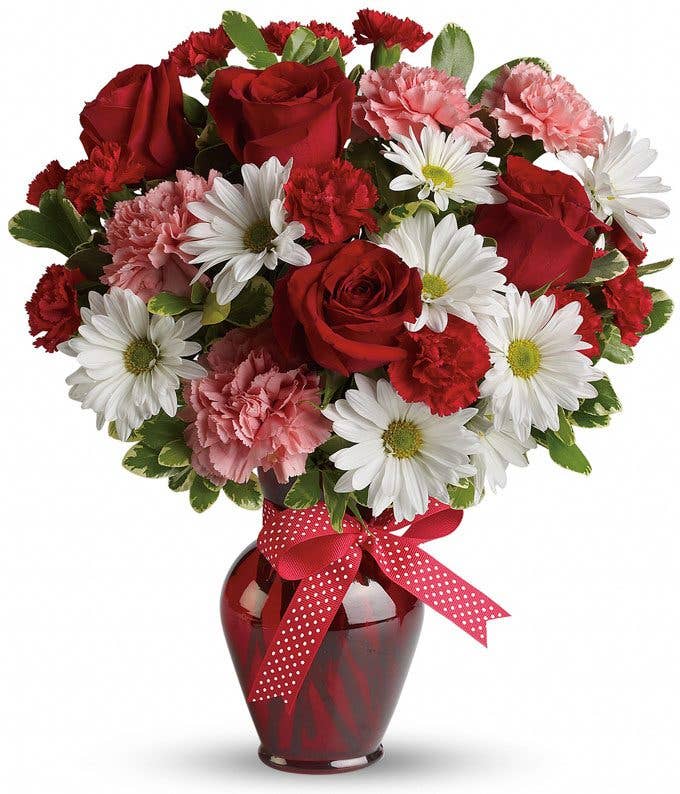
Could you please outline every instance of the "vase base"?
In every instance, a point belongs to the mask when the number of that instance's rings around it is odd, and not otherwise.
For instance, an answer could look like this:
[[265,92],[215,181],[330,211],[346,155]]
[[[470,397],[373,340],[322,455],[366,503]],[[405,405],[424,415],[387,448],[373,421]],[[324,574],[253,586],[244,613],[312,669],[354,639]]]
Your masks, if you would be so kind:
[[334,774],[348,772],[364,768],[378,761],[383,755],[383,748],[381,744],[377,749],[367,755],[355,758],[332,761],[302,761],[287,759],[271,754],[261,746],[258,752],[260,760],[266,765],[272,768],[290,773],[309,774]]

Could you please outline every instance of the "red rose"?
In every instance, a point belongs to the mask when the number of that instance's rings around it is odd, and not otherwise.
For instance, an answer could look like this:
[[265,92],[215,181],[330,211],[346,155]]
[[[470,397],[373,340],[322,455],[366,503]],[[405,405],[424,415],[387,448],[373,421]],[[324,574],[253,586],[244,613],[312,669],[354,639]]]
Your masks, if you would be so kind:
[[374,44],[382,41],[388,48],[398,45],[403,49],[407,49],[414,52],[432,38],[432,34],[425,32],[421,25],[407,18],[401,19],[391,14],[367,9],[357,12],[357,18],[353,23],[355,34],[355,40],[360,44]]
[[138,65],[121,72],[100,91],[95,100],[86,104],[80,116],[82,128],[81,141],[88,155],[96,147],[105,142],[114,142],[127,146],[136,159],[143,164],[146,178],[160,178],[191,162],[194,155],[195,134],[184,118],[182,90],[176,68],[172,62],[164,61],[157,67]]
[[611,247],[619,250],[627,259],[630,265],[636,267],[644,261],[648,252],[646,246],[641,249],[637,247],[624,230],[620,227],[618,223],[614,222],[609,235],[609,243]]
[[635,268],[631,266],[621,275],[607,282],[603,288],[603,292],[607,306],[614,312],[614,321],[620,331],[623,343],[632,347],[637,344],[645,328],[645,321],[653,309],[653,301],[651,295],[637,275]]
[[39,281],[31,298],[26,304],[26,310],[28,314],[30,334],[36,336],[44,332],[44,336],[35,339],[34,343],[35,347],[42,347],[49,352],[55,352],[59,344],[68,340],[76,333],[81,321],[76,288],[85,279],[79,270],[71,270],[62,265],[55,264],[48,267]]
[[577,290],[559,288],[546,293],[555,297],[555,309],[559,310],[571,302],[579,302],[582,322],[576,332],[581,336],[583,341],[590,344],[590,348],[579,351],[593,359],[600,355],[600,346],[598,338],[598,334],[602,332],[602,320],[589,300],[586,294]]
[[405,359],[390,364],[388,369],[390,380],[399,394],[408,402],[425,402],[434,413],[444,416],[471,405],[479,396],[478,384],[491,366],[488,347],[475,326],[457,317],[450,316],[446,328],[439,334],[426,327],[417,332],[403,331],[398,342],[407,354]]
[[418,270],[410,268],[391,251],[363,240],[356,240],[344,245],[319,246],[311,250],[312,262],[307,266],[295,269],[277,283],[274,298],[273,325],[276,336],[284,351],[290,356],[302,338],[312,359],[322,366],[345,375],[369,370],[386,363],[402,359],[407,355],[396,340],[406,322],[414,322],[420,310],[422,283]]
[[190,77],[196,74],[197,69],[209,61],[224,61],[234,46],[222,27],[218,27],[205,32],[194,32],[184,41],[179,44],[169,53],[168,57],[174,64],[180,76]]
[[38,206],[43,193],[51,189],[56,189],[63,182],[67,172],[57,160],[53,160],[35,177],[29,186],[26,200],[30,205]]
[[589,229],[606,232],[609,228],[591,212],[590,203],[584,189],[575,178],[557,171],[546,171],[517,156],[509,156],[507,162],[507,173],[498,178],[498,187],[508,200],[503,204],[479,206],[474,223],[477,233],[494,238],[497,242],[499,255],[508,259],[508,264],[504,270],[507,280],[513,283],[521,290],[534,291],[548,284],[564,285],[585,275],[591,268],[594,252],[594,246],[585,236]]
[[67,172],[64,182],[67,197],[72,201],[77,210],[82,213],[93,206],[100,213],[105,209],[104,198],[110,194],[122,190],[125,186],[139,182],[144,175],[144,167],[131,154],[127,148],[115,143],[105,143],[90,152],[89,158],[78,163]]
[[[296,21],[273,22],[260,30],[269,50],[281,56],[288,37],[302,24]],[[330,23],[321,23],[313,20],[304,26],[313,32],[316,37],[329,39],[338,38],[340,49],[343,56],[349,54],[354,48],[354,44],[350,37]]]
[[294,168],[291,176],[285,187],[286,198],[285,203],[289,218],[303,223],[306,230],[305,238],[325,243],[338,243],[358,234],[363,225],[371,231],[377,231],[377,222],[371,211],[378,199],[377,190],[369,174],[341,159],[336,159],[327,164],[302,168]]
[[339,156],[350,133],[352,104],[355,96],[355,85],[344,76],[334,59],[330,58],[312,66],[290,61],[275,64],[262,71],[235,67],[217,71],[211,92],[209,110],[216,123],[220,135],[240,162],[250,162],[260,165],[273,155],[285,164],[292,156],[297,166],[316,165]]

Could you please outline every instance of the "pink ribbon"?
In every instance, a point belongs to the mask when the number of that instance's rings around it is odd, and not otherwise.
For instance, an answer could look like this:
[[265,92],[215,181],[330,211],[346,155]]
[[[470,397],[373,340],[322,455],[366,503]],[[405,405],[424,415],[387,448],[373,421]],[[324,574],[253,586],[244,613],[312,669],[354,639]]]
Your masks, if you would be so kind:
[[[364,526],[353,516],[345,516],[342,534],[333,530],[327,509],[323,503],[304,510],[280,509],[266,500],[263,511],[263,527],[258,537],[258,548],[282,578],[300,583],[274,635],[258,671],[248,697],[248,701],[263,701],[279,697],[291,707],[297,696],[307,673],[357,571],[364,551],[370,553],[386,576],[462,629],[483,645],[487,644],[486,623],[491,620],[509,616],[505,610],[420,548],[421,543],[450,534],[460,523],[463,513],[431,498],[427,511],[412,522],[395,522],[390,510]],[[410,524],[401,536],[394,533]]]

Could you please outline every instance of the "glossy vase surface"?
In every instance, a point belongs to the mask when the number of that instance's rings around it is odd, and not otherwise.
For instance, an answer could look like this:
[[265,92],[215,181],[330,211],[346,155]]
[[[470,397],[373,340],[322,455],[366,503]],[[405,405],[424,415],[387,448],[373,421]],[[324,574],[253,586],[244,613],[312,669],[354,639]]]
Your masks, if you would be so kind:
[[[248,704],[261,744],[259,754],[262,761],[272,767],[291,772],[322,773],[342,772],[364,767],[381,757],[383,736],[395,708],[415,650],[423,619],[423,604],[413,596],[387,578],[365,551],[358,573],[351,585],[310,668],[294,705],[290,708],[280,699]],[[236,561],[224,584],[221,602],[221,616],[227,642],[243,691],[247,695],[272,637],[295,592],[298,582],[282,580],[253,544]]]

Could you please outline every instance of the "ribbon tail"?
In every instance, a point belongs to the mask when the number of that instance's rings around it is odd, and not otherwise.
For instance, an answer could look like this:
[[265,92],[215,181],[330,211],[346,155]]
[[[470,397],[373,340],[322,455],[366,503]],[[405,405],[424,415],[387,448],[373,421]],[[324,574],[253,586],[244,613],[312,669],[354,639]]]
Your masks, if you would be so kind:
[[483,645],[487,646],[487,623],[491,620],[510,616],[508,612],[419,547],[416,541],[409,541],[394,534],[378,538],[368,546],[369,551],[385,574],[396,583],[459,627]]
[[306,676],[327,632],[341,605],[345,595],[358,570],[362,555],[361,549],[356,545],[343,557],[337,560],[319,573],[314,574],[301,581],[281,621],[263,658],[248,695],[248,702],[266,701],[278,697],[282,698],[287,705],[288,710],[292,709]]

